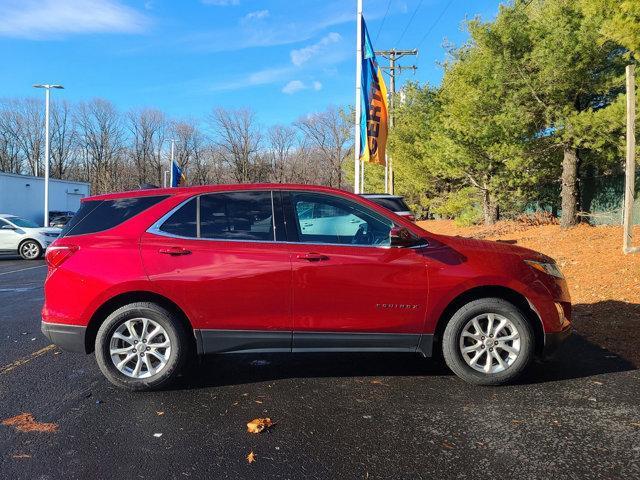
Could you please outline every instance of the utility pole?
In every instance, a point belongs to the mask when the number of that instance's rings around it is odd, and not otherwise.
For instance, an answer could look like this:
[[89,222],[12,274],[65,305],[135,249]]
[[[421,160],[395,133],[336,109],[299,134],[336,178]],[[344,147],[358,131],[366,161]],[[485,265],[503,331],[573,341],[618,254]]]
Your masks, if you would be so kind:
[[174,159],[175,145],[175,141],[173,138],[171,141],[170,168],[170,181],[169,188],[173,187],[174,180],[173,176],[174,168]]
[[632,247],[633,229],[633,212],[635,192],[635,178],[636,156],[635,133],[636,114],[635,85],[634,65],[627,65],[626,70],[626,157],[625,180],[624,212],[623,215],[623,252],[626,254],[631,253],[640,252],[640,247]]
[[[408,50],[399,50],[393,49],[388,50],[376,51],[375,54],[383,57],[389,60],[389,67],[379,67],[388,74],[390,79],[390,97],[389,101],[390,111],[389,125],[392,129],[394,125],[393,115],[394,107],[394,99],[396,91],[396,75],[402,73],[402,70],[411,70],[415,72],[418,67],[414,65],[408,66],[404,66],[396,65],[397,60],[405,56],[418,56],[418,49]],[[392,162],[391,157],[387,157],[385,164],[385,193],[394,193],[394,182]]]

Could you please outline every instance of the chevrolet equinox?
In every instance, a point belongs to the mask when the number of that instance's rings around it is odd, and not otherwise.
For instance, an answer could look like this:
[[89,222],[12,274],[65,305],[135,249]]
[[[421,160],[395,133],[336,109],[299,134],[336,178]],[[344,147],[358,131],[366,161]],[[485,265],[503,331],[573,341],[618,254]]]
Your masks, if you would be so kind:
[[451,371],[473,384],[496,385],[511,381],[523,372],[535,356],[545,357],[570,334],[571,305],[567,285],[554,260],[534,251],[504,243],[433,234],[365,198],[338,190],[316,186],[259,184],[144,190],[84,198],[80,209],[45,253],[48,266],[41,330],[54,343],[67,350],[95,354],[98,365],[108,381],[131,390],[157,389],[174,379],[191,355],[249,352],[409,352],[427,356],[442,354]]

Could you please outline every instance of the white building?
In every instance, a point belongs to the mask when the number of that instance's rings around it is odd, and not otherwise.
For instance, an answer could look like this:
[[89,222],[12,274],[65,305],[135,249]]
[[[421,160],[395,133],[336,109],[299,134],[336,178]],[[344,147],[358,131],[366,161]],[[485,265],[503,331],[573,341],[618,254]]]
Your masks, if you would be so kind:
[[[44,177],[38,177],[5,173],[0,172],[0,213],[13,214],[33,221],[41,225],[44,219]],[[49,211],[77,211],[80,206],[80,200],[90,194],[90,188],[89,183],[63,180],[50,179],[49,186]]]

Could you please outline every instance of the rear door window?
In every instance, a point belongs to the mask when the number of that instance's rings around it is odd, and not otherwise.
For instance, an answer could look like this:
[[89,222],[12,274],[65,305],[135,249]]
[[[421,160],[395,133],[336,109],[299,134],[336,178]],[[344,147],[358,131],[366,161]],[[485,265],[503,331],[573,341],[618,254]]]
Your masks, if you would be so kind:
[[202,238],[229,240],[275,241],[272,194],[270,191],[258,192],[247,191],[249,192],[241,192],[219,193],[200,196],[200,234]]
[[135,216],[154,205],[167,198],[167,196],[148,196],[146,197],[138,197],[109,200],[96,200],[83,202],[80,208],[71,220],[63,229],[60,236],[62,237],[79,235],[104,231],[117,226]]
[[[208,194],[202,195],[193,198],[179,208],[164,221],[158,230],[169,235],[186,238],[198,238],[222,240],[251,241],[284,241],[286,237],[281,210],[280,192],[262,191],[243,191]],[[274,209],[277,213],[274,222]]]

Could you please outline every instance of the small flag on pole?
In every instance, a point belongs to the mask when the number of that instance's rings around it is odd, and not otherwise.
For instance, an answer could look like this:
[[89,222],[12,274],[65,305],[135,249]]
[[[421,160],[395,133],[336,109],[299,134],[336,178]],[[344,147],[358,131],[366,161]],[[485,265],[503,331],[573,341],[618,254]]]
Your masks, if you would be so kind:
[[179,187],[182,183],[186,181],[186,177],[183,172],[182,168],[179,167],[178,163],[174,160],[172,164],[171,187]]
[[362,18],[362,54],[361,105],[360,160],[385,166],[385,153],[388,130],[388,118],[387,89],[372,46],[364,18]]

